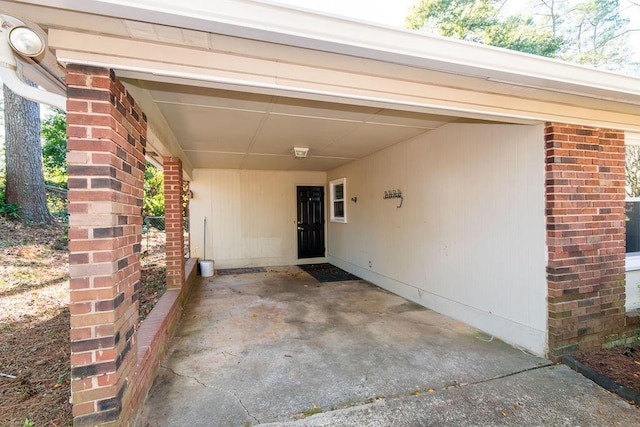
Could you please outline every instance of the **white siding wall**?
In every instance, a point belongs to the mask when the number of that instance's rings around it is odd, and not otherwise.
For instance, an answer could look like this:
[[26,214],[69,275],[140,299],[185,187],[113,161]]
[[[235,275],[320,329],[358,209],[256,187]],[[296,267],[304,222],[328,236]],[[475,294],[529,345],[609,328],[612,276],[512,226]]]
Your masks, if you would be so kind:
[[190,207],[192,256],[202,258],[204,237],[203,229],[204,217],[207,217],[206,255],[207,259],[215,259],[215,268],[229,268],[255,266],[286,265],[297,264],[296,185],[313,185],[324,186],[326,182],[326,172],[293,172],[197,169],[193,173],[191,188],[194,194]]
[[[418,303],[473,325],[504,340],[521,346],[541,355],[546,352],[547,338],[545,213],[544,196],[544,138],[542,126],[451,124],[329,172],[328,180],[346,177],[348,224],[330,223],[329,228],[329,260],[347,270]],[[383,200],[384,190],[401,189],[405,197],[402,208],[397,209],[398,199]],[[356,195],[357,203],[349,200]]]
[[626,284],[625,307],[628,312],[629,311],[637,309],[640,309],[640,270],[631,270],[626,272]]

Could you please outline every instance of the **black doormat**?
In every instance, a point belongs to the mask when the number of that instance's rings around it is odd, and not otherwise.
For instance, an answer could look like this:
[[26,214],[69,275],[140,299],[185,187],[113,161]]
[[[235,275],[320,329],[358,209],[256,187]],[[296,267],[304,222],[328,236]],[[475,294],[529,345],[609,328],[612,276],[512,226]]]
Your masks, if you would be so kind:
[[266,269],[262,267],[256,267],[252,268],[241,268],[219,269],[215,271],[220,275],[233,275],[242,274],[257,273],[266,272]]
[[320,282],[331,282],[355,280],[360,280],[362,279],[345,271],[337,267],[327,263],[315,264],[297,265],[302,269],[308,273]]

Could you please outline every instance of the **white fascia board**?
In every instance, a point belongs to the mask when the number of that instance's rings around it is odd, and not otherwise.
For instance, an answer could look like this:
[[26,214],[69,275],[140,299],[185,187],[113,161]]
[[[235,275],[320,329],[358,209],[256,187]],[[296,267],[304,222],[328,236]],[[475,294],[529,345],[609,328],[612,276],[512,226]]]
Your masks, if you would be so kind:
[[48,0],[36,2],[17,0],[18,3],[31,3],[95,14],[172,26],[354,56],[475,77],[553,91],[577,94],[635,104],[640,104],[640,78],[603,71],[551,59],[493,47],[367,23],[260,1],[244,0],[138,0],[134,3],[129,0]]
[[628,145],[633,145],[640,146],[640,133],[638,132],[626,132],[625,135],[625,144]]

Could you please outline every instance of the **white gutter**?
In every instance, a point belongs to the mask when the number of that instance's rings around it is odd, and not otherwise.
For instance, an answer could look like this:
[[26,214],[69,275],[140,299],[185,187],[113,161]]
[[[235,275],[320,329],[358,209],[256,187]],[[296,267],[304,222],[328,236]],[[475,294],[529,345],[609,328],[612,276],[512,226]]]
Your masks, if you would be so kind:
[[66,111],[66,97],[30,86],[23,81],[17,74],[18,66],[18,62],[13,51],[8,43],[7,34],[7,29],[3,28],[0,31],[0,78],[5,85],[13,92],[26,99]]

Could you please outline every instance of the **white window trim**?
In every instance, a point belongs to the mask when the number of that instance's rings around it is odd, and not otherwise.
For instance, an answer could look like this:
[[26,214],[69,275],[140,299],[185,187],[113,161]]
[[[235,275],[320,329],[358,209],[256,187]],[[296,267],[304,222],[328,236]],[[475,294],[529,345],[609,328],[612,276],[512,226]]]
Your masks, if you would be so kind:
[[[625,260],[625,271],[631,271],[640,270],[640,252],[630,252],[626,253]],[[625,135],[625,145],[640,145],[640,133],[626,132]],[[634,198],[626,197],[624,202],[631,201],[640,201],[640,198]]]
[[[333,222],[343,223],[347,223],[347,196],[346,177],[341,178],[330,181],[329,190],[330,195],[329,199],[330,205],[330,221]],[[335,217],[334,206],[334,202],[338,202],[342,200],[343,206],[343,216],[339,217]],[[343,185],[343,198],[335,200],[334,196],[334,192],[335,186]]]
[[629,252],[631,253],[626,253],[625,262],[625,271],[633,271],[640,270],[640,252]]

